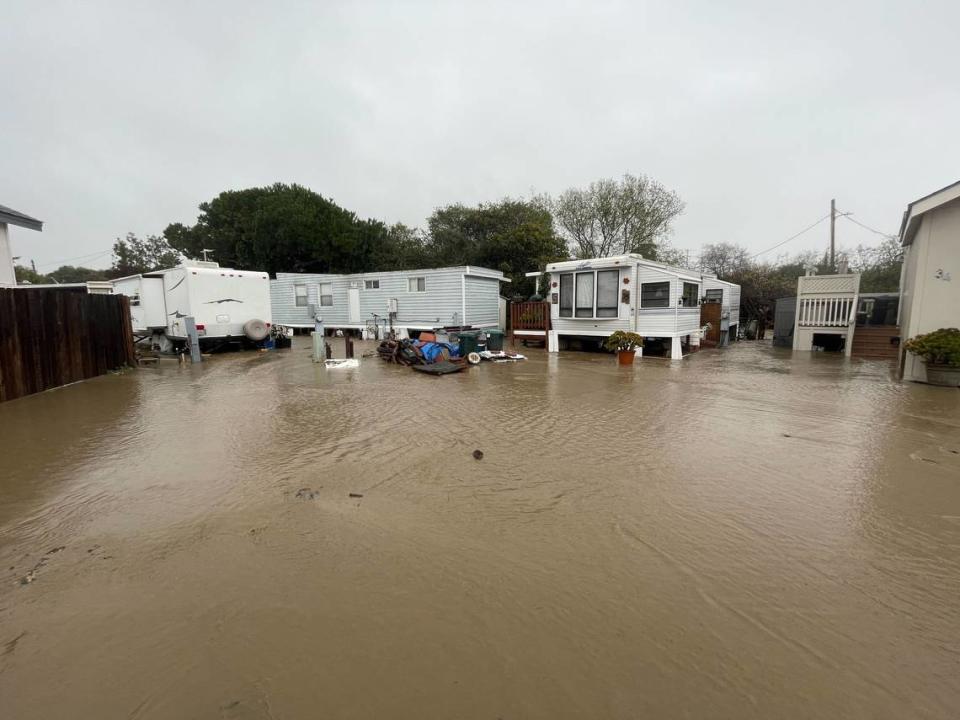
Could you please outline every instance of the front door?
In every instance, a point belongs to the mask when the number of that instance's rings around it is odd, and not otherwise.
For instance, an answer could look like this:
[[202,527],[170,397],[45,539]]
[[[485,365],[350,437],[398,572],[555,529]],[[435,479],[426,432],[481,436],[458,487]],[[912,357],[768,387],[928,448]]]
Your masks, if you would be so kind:
[[350,324],[358,324],[361,322],[360,311],[360,290],[356,287],[352,287],[348,289],[348,320]]

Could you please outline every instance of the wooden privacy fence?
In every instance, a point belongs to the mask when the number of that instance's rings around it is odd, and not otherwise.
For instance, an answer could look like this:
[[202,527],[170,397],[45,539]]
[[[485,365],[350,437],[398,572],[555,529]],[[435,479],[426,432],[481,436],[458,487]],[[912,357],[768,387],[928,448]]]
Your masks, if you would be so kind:
[[63,289],[0,289],[0,402],[100,375],[112,370],[136,364],[128,298],[120,295],[94,295]]
[[511,302],[510,307],[511,330],[533,330],[548,331],[550,327],[550,302]]

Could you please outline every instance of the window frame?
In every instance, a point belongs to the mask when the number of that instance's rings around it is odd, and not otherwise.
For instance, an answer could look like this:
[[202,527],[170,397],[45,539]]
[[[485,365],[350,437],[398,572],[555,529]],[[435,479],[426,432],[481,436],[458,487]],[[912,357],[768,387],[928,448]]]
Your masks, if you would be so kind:
[[[572,319],[574,316],[574,272],[568,273],[561,273],[559,277],[559,317]],[[565,309],[563,304],[564,300],[564,278],[568,278],[569,286],[567,289],[569,296],[569,308]]]
[[[294,287],[295,307],[308,307],[309,303],[309,295],[307,285],[304,283],[296,283]],[[302,288],[302,294],[299,292]]]
[[[698,283],[681,280],[681,293],[679,299],[679,307],[690,309],[700,307],[699,297],[700,289]],[[688,288],[692,288],[692,293],[688,293]],[[692,300],[692,304],[688,304],[688,300]]]
[[[558,318],[582,320],[617,320],[620,316],[620,268],[600,268],[589,270],[574,270],[558,273],[559,296],[558,301]],[[587,308],[577,306],[577,289],[579,285],[579,277],[588,275],[592,276],[592,303],[589,316],[577,313]],[[616,276],[613,296],[614,304],[610,305],[599,306],[599,276],[603,273],[608,273]],[[570,307],[564,307],[564,292],[569,292]],[[597,313],[601,310],[614,310],[614,315],[601,315]],[[564,283],[570,283],[567,288]]]
[[[667,309],[671,308],[670,297],[672,290],[671,286],[672,284],[671,280],[660,280],[653,282],[642,282],[640,285],[640,309]],[[658,304],[654,305],[649,305],[644,302],[644,288],[653,285],[667,285],[667,295],[662,304],[659,304],[660,300],[657,300]]]
[[375,279],[364,279],[364,290],[375,290],[380,289],[380,282],[379,278]]
[[[595,284],[594,315],[596,319],[615,319],[619,317],[620,296],[619,290],[621,281],[620,278],[620,270],[617,268],[609,268],[607,269],[598,269],[595,273],[594,286]],[[615,278],[613,288],[612,305],[600,306],[600,274],[612,274]],[[600,315],[600,310],[613,310],[613,315]]]
[[[317,284],[317,289],[319,306],[324,307],[333,307],[334,303],[333,282],[322,282]],[[328,293],[324,293],[324,287],[330,288]]]
[[[407,293],[426,293],[426,276],[412,276],[407,278],[408,282]],[[411,285],[415,280],[417,284],[417,289],[411,289]]]
[[[723,300],[723,288],[709,288],[704,290],[705,303],[712,304],[722,304]],[[710,293],[718,293],[720,294],[718,298]]]

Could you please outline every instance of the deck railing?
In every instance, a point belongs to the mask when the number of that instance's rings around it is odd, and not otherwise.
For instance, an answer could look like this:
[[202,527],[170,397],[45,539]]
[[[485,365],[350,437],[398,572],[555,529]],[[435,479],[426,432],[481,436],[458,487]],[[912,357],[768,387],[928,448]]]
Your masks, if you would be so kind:
[[550,329],[550,302],[513,302],[510,306],[511,330],[539,330],[546,331]]
[[798,312],[798,326],[831,327],[847,327],[855,320],[855,296],[842,296],[801,297]]

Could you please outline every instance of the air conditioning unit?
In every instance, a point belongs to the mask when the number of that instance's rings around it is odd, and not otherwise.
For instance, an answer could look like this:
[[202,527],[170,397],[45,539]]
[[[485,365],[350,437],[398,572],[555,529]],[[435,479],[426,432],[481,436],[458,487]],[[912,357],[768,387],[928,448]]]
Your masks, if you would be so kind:
[[397,307],[397,298],[390,298],[387,302],[387,312],[390,313],[395,314],[398,312]]

